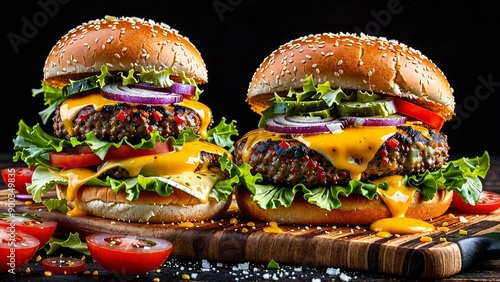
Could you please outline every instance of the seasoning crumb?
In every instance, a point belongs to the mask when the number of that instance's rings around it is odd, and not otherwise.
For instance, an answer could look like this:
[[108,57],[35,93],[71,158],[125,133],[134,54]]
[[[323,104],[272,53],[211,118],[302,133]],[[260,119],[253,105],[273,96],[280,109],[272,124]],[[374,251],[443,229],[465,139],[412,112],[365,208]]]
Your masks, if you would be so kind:
[[439,227],[439,230],[444,232],[448,232],[449,230],[449,228],[444,226],[440,226],[442,227]]
[[432,242],[432,238],[428,236],[422,236],[420,239],[421,242]]

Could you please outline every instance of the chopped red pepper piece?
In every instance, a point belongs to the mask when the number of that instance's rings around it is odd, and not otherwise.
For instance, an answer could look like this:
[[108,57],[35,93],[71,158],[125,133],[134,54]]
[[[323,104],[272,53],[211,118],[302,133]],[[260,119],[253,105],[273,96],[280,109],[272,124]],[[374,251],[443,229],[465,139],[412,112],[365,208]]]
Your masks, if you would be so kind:
[[155,110],[153,113],[153,116],[156,121],[158,121],[162,120],[163,116],[161,113]]
[[384,165],[389,163],[389,158],[387,157],[383,157],[381,160],[381,164]]
[[297,169],[294,167],[290,169],[290,172],[294,174],[297,174]]
[[386,144],[390,147],[394,149],[399,145],[399,141],[395,138],[393,137],[389,139],[386,142]]
[[120,121],[122,122],[126,119],[127,115],[123,110],[121,110],[116,114],[116,118]]
[[388,155],[388,151],[384,149],[382,151],[381,149],[378,153],[379,155],[383,157],[387,157]]
[[185,120],[177,115],[175,115],[175,120],[177,123],[178,124],[183,124]]
[[280,144],[281,147],[284,148],[289,148],[290,146],[291,145],[287,142],[283,140],[282,140]]
[[87,121],[88,119],[88,115],[87,114],[83,114],[83,113],[79,115],[80,119],[84,121]]
[[320,180],[325,178],[326,177],[326,173],[324,171],[323,167],[322,167],[318,165],[316,169],[317,173],[317,179],[319,179]]
[[316,168],[318,165],[316,161],[312,160],[308,160],[307,165],[306,163],[306,167],[311,168]]

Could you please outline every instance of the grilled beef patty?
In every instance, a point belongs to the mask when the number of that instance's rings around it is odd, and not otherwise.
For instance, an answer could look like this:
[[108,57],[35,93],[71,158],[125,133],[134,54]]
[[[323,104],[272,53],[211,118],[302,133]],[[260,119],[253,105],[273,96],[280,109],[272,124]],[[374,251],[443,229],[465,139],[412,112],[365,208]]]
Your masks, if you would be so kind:
[[[288,146],[282,146],[281,141],[274,141],[258,142],[253,148],[249,163],[252,168],[252,173],[261,173],[265,182],[283,185],[292,185],[301,183],[309,187],[331,184],[346,184],[350,179],[350,174],[348,170],[337,168],[327,159],[323,155],[311,150],[306,146],[298,141],[290,139]],[[438,169],[449,159],[448,150],[447,136],[430,129],[429,128],[430,138],[428,138],[410,126],[398,126],[399,130],[392,138],[398,141],[385,142],[378,150],[374,158],[370,161],[366,170],[362,173],[361,180],[366,180],[373,176],[379,177],[399,174],[410,175]],[[235,161],[238,165],[242,165],[242,151],[247,140],[243,139],[235,146]]]
[[[110,106],[104,106],[101,111],[96,111],[93,106],[86,106],[78,113],[72,124],[72,128],[74,133],[74,137],[81,141],[85,140],[85,135],[91,131],[95,133],[96,138],[103,141],[117,142],[126,137],[130,143],[137,143],[142,139],[149,139],[151,132],[158,130],[162,137],[176,136],[182,131],[188,128],[193,128],[194,132],[198,133],[201,123],[200,117],[192,110],[188,108],[175,105],[161,106],[139,105],[134,105],[123,103]],[[55,112],[53,127],[56,135],[60,138],[70,139],[71,137],[68,132],[61,119],[59,106]]]

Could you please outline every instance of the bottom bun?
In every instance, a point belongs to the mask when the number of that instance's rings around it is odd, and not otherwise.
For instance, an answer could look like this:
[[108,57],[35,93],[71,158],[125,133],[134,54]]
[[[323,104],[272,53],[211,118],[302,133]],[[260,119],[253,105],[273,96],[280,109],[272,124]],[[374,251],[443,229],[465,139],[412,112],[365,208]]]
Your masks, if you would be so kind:
[[[138,199],[131,201],[127,200],[125,191],[114,192],[110,187],[98,186],[83,186],[78,189],[77,201],[68,203],[69,208],[74,208],[75,202],[79,205],[79,209],[93,216],[130,222],[146,222],[153,223],[176,222],[206,220],[222,216],[228,209],[231,203],[230,198],[226,201],[218,201],[211,199],[206,203],[202,203],[196,198],[177,189],[170,195],[166,197],[160,195],[154,192],[142,191]],[[59,199],[66,199],[67,185],[56,185],[56,194]]]
[[[370,224],[379,219],[391,217],[391,212],[383,201],[378,196],[371,200],[359,195],[352,195],[348,197],[340,197],[341,207],[330,211],[309,203],[297,194],[293,202],[290,207],[286,208],[282,206],[274,209],[263,209],[258,207],[256,203],[251,200],[249,191],[243,188],[237,187],[235,195],[238,206],[241,212],[245,215],[252,218],[269,222],[273,221],[283,224],[288,224],[307,225],[311,224],[320,225],[328,225],[337,224],[341,225],[354,224]],[[425,220],[437,217],[445,213],[451,203],[453,192],[449,192],[444,190],[440,190],[436,194],[434,198],[428,201],[423,201],[422,195],[416,191],[413,201],[405,215],[407,217]]]

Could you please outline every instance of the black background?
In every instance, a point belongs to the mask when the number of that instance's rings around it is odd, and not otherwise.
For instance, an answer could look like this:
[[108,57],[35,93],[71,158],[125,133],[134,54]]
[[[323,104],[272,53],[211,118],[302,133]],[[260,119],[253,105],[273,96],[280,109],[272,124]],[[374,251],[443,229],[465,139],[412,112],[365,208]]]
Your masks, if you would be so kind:
[[9,2],[9,8],[4,7],[2,21],[4,63],[2,67],[2,90],[3,102],[0,119],[3,131],[0,138],[0,152],[11,152],[19,119],[24,119],[30,126],[41,121],[37,113],[44,109],[42,97],[31,98],[31,88],[39,88],[45,58],[58,39],[73,27],[92,19],[102,18],[106,15],[140,17],[166,23],[191,40],[200,51],[208,68],[209,83],[201,86],[204,92],[199,100],[212,108],[216,123],[223,116],[230,120],[235,119],[241,136],[247,131],[256,127],[259,116],[251,111],[245,101],[248,85],[254,72],[265,57],[282,44],[304,35],[326,32],[360,32],[394,39],[418,49],[442,69],[455,91],[457,116],[443,127],[443,131],[448,135],[451,155],[479,156],[486,150],[493,154],[499,154],[498,122],[500,81],[498,36],[500,23],[498,10],[492,1],[415,1],[403,0],[363,1],[275,1],[255,0],[113,1],[39,0]]

